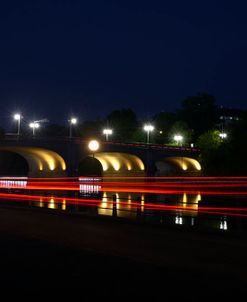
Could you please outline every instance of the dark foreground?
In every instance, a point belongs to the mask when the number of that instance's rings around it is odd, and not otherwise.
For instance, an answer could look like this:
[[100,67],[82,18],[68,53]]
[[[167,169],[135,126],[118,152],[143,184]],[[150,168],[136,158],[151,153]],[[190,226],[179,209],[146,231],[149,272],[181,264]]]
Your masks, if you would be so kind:
[[60,213],[50,210],[0,207],[0,264],[1,268],[0,285],[1,290],[13,290],[18,289],[19,293],[25,291],[29,293],[35,291],[40,292],[53,291],[58,293],[69,292],[84,297],[91,299],[96,296],[123,297],[130,299],[135,297],[144,298],[149,297],[150,301],[158,300],[165,301],[168,297],[174,300],[181,299],[193,301],[199,301],[206,297],[214,298],[219,297],[223,298],[232,296],[236,297],[247,294],[247,241],[245,236],[207,233],[198,233],[188,230],[175,229],[104,219],[84,217],[72,214]]

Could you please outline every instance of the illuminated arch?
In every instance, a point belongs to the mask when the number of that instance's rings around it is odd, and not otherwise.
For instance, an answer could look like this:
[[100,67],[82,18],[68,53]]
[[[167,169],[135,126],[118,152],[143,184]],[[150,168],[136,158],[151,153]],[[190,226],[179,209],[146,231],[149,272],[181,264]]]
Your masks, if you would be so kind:
[[29,171],[28,176],[52,176],[50,177],[57,176],[63,176],[66,170],[66,165],[64,159],[60,155],[53,151],[46,149],[34,147],[26,147],[15,146],[11,147],[0,147],[0,151],[7,151],[19,154],[21,156],[27,161],[29,167]]
[[113,152],[100,152],[94,154],[94,158],[98,160],[101,164],[103,169],[103,175],[116,175],[123,176],[136,175],[140,175],[140,176],[144,175],[145,166],[141,159],[135,155],[125,153]]
[[174,164],[184,171],[189,170],[194,170],[199,171],[201,170],[201,166],[199,162],[196,160],[192,158],[184,157],[169,157],[165,160],[168,162],[170,162]]
[[196,159],[187,157],[168,157],[163,159],[163,160],[156,163],[156,166],[159,171],[158,173],[161,175],[177,174],[200,175],[201,173],[201,166],[199,162]]

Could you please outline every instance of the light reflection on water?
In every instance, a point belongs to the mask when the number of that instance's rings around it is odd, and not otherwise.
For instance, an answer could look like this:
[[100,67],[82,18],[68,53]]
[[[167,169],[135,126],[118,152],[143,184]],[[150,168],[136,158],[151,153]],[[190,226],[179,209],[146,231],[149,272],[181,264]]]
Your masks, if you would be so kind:
[[[233,203],[238,206],[243,204],[244,199],[239,200],[235,198],[233,202],[231,197],[205,196],[198,190],[193,194],[185,192],[177,194],[150,194],[139,192],[113,192],[101,191],[102,188],[100,182],[88,183],[78,184],[79,190],[70,192],[44,191],[30,191],[24,190],[28,183],[27,179],[9,180],[0,179],[0,187],[8,190],[11,194],[16,186],[20,189],[18,193],[27,194],[32,198],[28,201],[28,205],[44,208],[73,212],[90,215],[106,216],[110,217],[127,219],[162,225],[172,225],[180,227],[201,228],[224,231],[245,231],[247,218],[232,212],[222,213],[218,210],[213,212],[214,205],[220,203],[224,204]],[[208,203],[210,207],[204,208]]]
[[[68,201],[66,197],[58,200],[55,196],[49,197],[48,201],[41,198],[39,203],[34,202],[33,205],[35,206],[79,213],[90,215],[95,215],[126,219],[131,220],[163,225],[171,225],[183,227],[198,228],[198,227],[215,230],[228,231],[228,217],[224,215],[209,215],[209,217],[200,214],[198,210],[200,208],[201,196],[200,194],[192,195],[185,194],[178,196],[167,196],[169,203],[175,206],[182,206],[182,209],[166,210],[157,210],[151,209],[145,207],[145,197],[147,201],[150,198],[144,194],[136,194],[124,193],[122,192],[113,194],[108,192],[102,192],[99,202],[93,206],[87,204],[85,205],[79,203],[71,205]],[[116,197],[116,201],[114,202],[114,194]],[[139,204],[138,206],[136,205],[137,199]],[[240,220],[243,218],[235,218]]]

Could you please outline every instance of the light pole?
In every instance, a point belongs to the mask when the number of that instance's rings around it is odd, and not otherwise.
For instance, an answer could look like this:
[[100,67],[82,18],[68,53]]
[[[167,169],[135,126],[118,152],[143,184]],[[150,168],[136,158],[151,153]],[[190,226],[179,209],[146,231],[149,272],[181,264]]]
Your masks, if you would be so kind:
[[29,125],[30,129],[31,127],[32,129],[33,138],[35,135],[35,129],[38,129],[40,125],[38,124],[40,123],[35,122],[31,122]]
[[[94,152],[98,150],[100,145],[99,146],[99,142],[96,140],[92,140],[88,143],[88,147],[90,151],[92,151],[93,158],[92,165],[94,165]],[[94,174],[92,180],[93,186],[92,186],[93,188],[93,193],[94,191]],[[94,168],[93,171],[94,173]]]
[[175,134],[177,135],[174,135],[174,139],[177,143],[178,146],[180,142],[181,145],[182,144],[183,136],[179,134]]
[[111,136],[113,132],[112,129],[107,128],[103,130],[103,134],[106,136],[106,141],[108,141],[108,137],[110,134]]
[[77,119],[75,118],[71,118],[69,121],[70,125],[69,132],[69,137],[72,138],[72,125],[75,125],[77,123]]
[[[177,135],[174,135],[174,139],[177,143],[178,146],[180,142],[180,147],[182,144],[183,136],[179,134],[175,134]],[[183,157],[181,153],[180,157],[181,165],[181,166],[183,170]]]
[[18,113],[14,115],[14,119],[17,120],[18,127],[17,130],[17,136],[19,139],[20,133],[20,125],[21,115]]
[[147,133],[147,144],[149,144],[149,140],[150,132],[152,132],[154,130],[154,126],[150,124],[146,124],[145,126],[144,124],[144,129]]

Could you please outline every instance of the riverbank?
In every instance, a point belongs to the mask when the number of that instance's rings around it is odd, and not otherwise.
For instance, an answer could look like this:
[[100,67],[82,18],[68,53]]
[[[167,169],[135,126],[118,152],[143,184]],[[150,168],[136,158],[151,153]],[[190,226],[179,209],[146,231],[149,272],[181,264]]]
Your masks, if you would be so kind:
[[0,284],[2,289],[25,289],[29,291],[38,290],[59,290],[73,289],[86,295],[113,296],[163,297],[167,296],[182,297],[189,294],[191,300],[199,301],[195,293],[212,296],[219,295],[223,297],[244,292],[247,285],[246,273],[247,263],[247,241],[245,237],[228,235],[221,233],[196,232],[182,229],[153,226],[127,222],[123,220],[101,219],[97,217],[87,217],[75,214],[60,212],[48,209],[7,207],[0,206],[1,274]]

